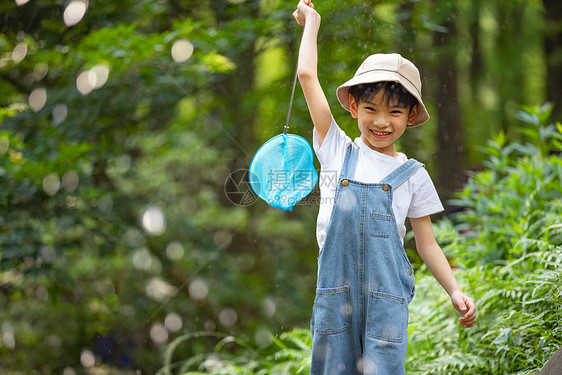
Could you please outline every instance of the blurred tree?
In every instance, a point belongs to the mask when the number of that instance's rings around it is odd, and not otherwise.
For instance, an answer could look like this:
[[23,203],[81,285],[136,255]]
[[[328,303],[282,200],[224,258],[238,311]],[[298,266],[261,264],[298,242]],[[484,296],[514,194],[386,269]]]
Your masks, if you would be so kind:
[[473,0],[471,6],[470,13],[469,28],[470,38],[472,42],[471,49],[470,78],[470,82],[472,98],[473,102],[477,100],[477,94],[483,78],[484,68],[484,58],[481,43],[481,30],[480,23],[482,11],[482,0]]
[[546,24],[545,27],[545,50],[548,80],[547,81],[547,98],[554,104],[553,117],[559,119],[562,114],[562,93],[560,89],[562,86],[562,2],[554,0],[544,0],[544,12]]
[[434,31],[433,42],[436,56],[434,77],[436,81],[434,85],[432,94],[437,106],[437,161],[438,169],[437,184],[441,189],[442,199],[446,200],[450,198],[455,191],[462,186],[465,170],[467,164],[463,120],[458,90],[458,69],[457,54],[459,49],[457,25],[458,9],[455,2],[437,0],[433,6],[439,18],[441,26]]
[[[524,94],[524,90],[514,88],[523,85],[524,79],[524,60],[521,51],[522,43],[510,43],[514,40],[514,36],[520,34],[524,27],[524,23],[523,18],[528,2],[520,0],[515,1],[509,0],[502,0],[496,2],[497,29],[495,46],[495,69],[496,73],[495,82],[498,93],[499,101],[497,106],[500,116],[500,122],[501,130],[508,134],[509,125],[515,114],[518,110],[518,105],[523,102]],[[520,36],[522,42],[526,37]]]

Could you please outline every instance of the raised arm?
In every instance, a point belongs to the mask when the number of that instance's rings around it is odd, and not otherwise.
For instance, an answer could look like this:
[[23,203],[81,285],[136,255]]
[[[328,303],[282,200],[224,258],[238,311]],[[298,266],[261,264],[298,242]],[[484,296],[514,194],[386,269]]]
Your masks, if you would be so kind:
[[321,19],[319,14],[314,10],[314,6],[310,0],[301,0],[298,5],[296,10],[293,14],[299,25],[304,26],[303,34],[299,52],[298,63],[298,75],[312,120],[320,141],[322,143],[329,129],[332,117],[328,102],[320,84],[318,79],[317,70],[318,57],[317,50],[317,37]]

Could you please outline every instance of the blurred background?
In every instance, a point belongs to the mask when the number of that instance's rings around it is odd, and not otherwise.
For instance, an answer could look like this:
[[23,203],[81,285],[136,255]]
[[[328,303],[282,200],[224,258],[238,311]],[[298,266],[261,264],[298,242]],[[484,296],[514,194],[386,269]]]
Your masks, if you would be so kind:
[[[231,373],[275,373],[273,353],[288,341],[299,342],[301,355],[287,354],[286,361],[300,358],[299,366],[276,373],[306,373],[307,333],[315,291],[317,247],[315,233],[318,191],[288,212],[279,211],[258,200],[248,188],[245,172],[258,146],[283,130],[302,29],[291,18],[298,1],[266,0],[0,0],[0,372],[4,374],[126,374],[182,373],[191,370]],[[553,125],[562,115],[562,3],[558,0],[404,0],[356,1],[317,0],[315,7],[323,18],[319,39],[319,76],[337,122],[353,138],[360,135],[355,122],[336,100],[335,89],[351,76],[364,58],[375,52],[399,52],[414,62],[422,73],[424,99],[432,119],[424,126],[406,131],[398,149],[426,164],[447,209],[435,228],[452,263],[475,284],[502,274],[492,267],[518,262],[528,254],[547,250],[550,258],[521,269],[521,286],[528,285],[528,273],[535,269],[560,270],[560,231],[561,194],[560,129]],[[495,318],[512,310],[503,308],[472,334],[457,331],[454,319],[413,306],[413,316],[438,319],[428,325],[457,336],[466,351],[488,330],[495,330],[478,353],[460,355],[458,363],[443,368],[444,373],[510,373],[523,369],[540,369],[562,338],[558,271],[541,298],[533,286],[528,301],[547,298],[541,319],[550,319],[544,329],[525,340]],[[432,347],[422,320],[412,338],[411,373],[439,373],[437,364],[421,365],[449,352]],[[298,85],[289,130],[312,141],[312,123]],[[489,283],[467,291],[492,309],[489,292],[503,288]],[[409,236],[406,248],[420,275],[426,274]],[[509,297],[521,302],[523,291],[495,295],[509,306]],[[513,222],[481,221],[494,215],[509,216]],[[514,312],[522,315],[525,305],[512,303]],[[440,298],[445,294],[434,286],[427,288]],[[520,243],[521,239],[542,240],[543,244]],[[505,275],[504,288],[515,283]]]

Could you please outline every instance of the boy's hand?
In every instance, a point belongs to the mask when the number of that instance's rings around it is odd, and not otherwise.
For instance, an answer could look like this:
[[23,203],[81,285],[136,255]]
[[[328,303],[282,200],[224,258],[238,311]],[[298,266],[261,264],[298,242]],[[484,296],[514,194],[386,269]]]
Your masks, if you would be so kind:
[[470,297],[466,296],[463,292],[459,290],[451,295],[451,300],[454,307],[459,313],[464,315],[458,319],[459,324],[463,325],[465,328],[469,328],[473,326],[476,322],[476,306],[474,302]]
[[314,10],[314,5],[311,0],[301,0],[297,6],[297,10],[293,11],[293,16],[297,22],[300,26],[304,26],[308,17],[316,17],[320,18],[319,14]]

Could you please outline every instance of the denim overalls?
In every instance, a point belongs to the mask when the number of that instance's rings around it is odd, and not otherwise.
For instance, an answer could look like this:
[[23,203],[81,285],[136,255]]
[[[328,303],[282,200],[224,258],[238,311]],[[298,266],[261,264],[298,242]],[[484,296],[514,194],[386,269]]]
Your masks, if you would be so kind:
[[405,373],[404,365],[407,346],[408,305],[414,295],[414,279],[412,267],[406,255],[399,235],[392,208],[392,192],[423,165],[412,158],[392,172],[379,183],[363,183],[351,180],[358,158],[358,147],[353,143],[348,146],[335,195],[335,201],[324,245],[318,259],[318,279],[311,326],[313,341],[311,374],[350,374],[399,375]]

